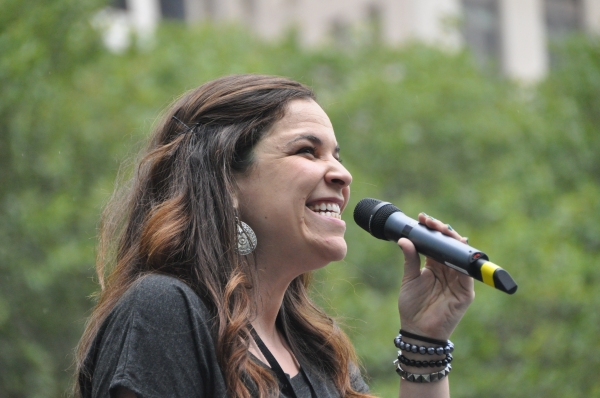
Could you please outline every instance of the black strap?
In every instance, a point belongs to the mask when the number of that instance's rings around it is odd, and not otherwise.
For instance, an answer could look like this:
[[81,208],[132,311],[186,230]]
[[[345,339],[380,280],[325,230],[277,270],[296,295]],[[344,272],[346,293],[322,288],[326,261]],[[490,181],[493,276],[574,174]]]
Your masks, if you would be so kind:
[[[250,327],[251,334],[261,352],[268,362],[271,368],[275,373],[278,379],[281,386],[281,392],[290,397],[298,398],[294,390],[290,380],[286,375],[281,367],[275,358],[258,335],[254,329],[255,328]],[[304,373],[305,380],[309,385],[312,394],[314,394],[314,390],[310,381]],[[300,367],[300,372],[303,372],[302,367]]]
[[423,336],[408,332],[402,329],[400,329],[399,334],[413,339],[432,344],[435,344],[441,346],[445,346],[448,344],[448,340],[440,340],[428,337]]

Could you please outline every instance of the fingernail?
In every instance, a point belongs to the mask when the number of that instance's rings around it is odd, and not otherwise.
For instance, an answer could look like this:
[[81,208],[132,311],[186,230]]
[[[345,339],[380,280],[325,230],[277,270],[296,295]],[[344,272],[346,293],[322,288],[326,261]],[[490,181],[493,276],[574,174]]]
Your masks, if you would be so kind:
[[422,213],[425,217],[430,218],[432,218],[424,212],[421,212],[421,215]]
[[449,224],[447,224],[448,229],[451,231],[453,231],[453,229],[451,225]]
[[464,237],[464,239],[465,239],[468,244],[469,242],[469,238],[468,237]]

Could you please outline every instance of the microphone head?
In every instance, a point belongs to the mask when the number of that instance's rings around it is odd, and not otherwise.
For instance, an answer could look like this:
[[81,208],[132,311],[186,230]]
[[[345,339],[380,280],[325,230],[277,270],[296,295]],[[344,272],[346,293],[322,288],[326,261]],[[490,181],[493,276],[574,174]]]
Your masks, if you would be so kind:
[[362,228],[369,232],[370,232],[370,228],[369,224],[373,209],[382,202],[376,199],[370,198],[366,198],[359,201],[354,210],[353,216],[356,223]]
[[360,201],[355,208],[354,213],[354,219],[357,224],[378,239],[387,240],[384,229],[386,221],[391,214],[392,214],[401,210],[390,203],[371,198],[365,198]]

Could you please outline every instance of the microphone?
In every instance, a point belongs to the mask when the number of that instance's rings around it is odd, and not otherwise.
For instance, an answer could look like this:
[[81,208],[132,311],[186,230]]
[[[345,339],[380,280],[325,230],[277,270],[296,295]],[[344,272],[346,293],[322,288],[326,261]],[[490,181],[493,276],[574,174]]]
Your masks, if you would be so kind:
[[439,262],[457,271],[468,275],[486,284],[509,294],[516,293],[517,285],[508,272],[497,265],[490,262],[488,256],[479,250],[430,228],[407,216],[399,209],[390,203],[370,198],[365,198],[358,203],[354,211],[354,220],[362,228],[378,239],[387,240],[396,242],[403,237],[409,239],[414,245],[418,252]]

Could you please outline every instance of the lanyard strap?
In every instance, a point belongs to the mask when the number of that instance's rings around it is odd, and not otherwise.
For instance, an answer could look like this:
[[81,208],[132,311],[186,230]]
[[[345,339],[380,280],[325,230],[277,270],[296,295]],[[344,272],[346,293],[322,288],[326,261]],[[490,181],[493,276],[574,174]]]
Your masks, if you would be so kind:
[[297,398],[294,390],[290,380],[286,375],[281,367],[275,358],[258,335],[254,329],[255,328],[250,327],[251,334],[257,345],[263,355],[267,360],[271,368],[275,373],[278,379],[281,386],[281,392],[293,398]]
[[[292,385],[290,380],[286,375],[281,367],[275,358],[258,335],[252,326],[250,326],[250,331],[252,336],[261,352],[268,362],[271,368],[275,373],[281,385],[281,392],[292,398],[297,398],[297,395]],[[308,376],[304,371],[302,366],[300,366],[300,371],[305,380],[308,385],[311,392],[311,397],[316,397],[316,395],[312,384]]]

